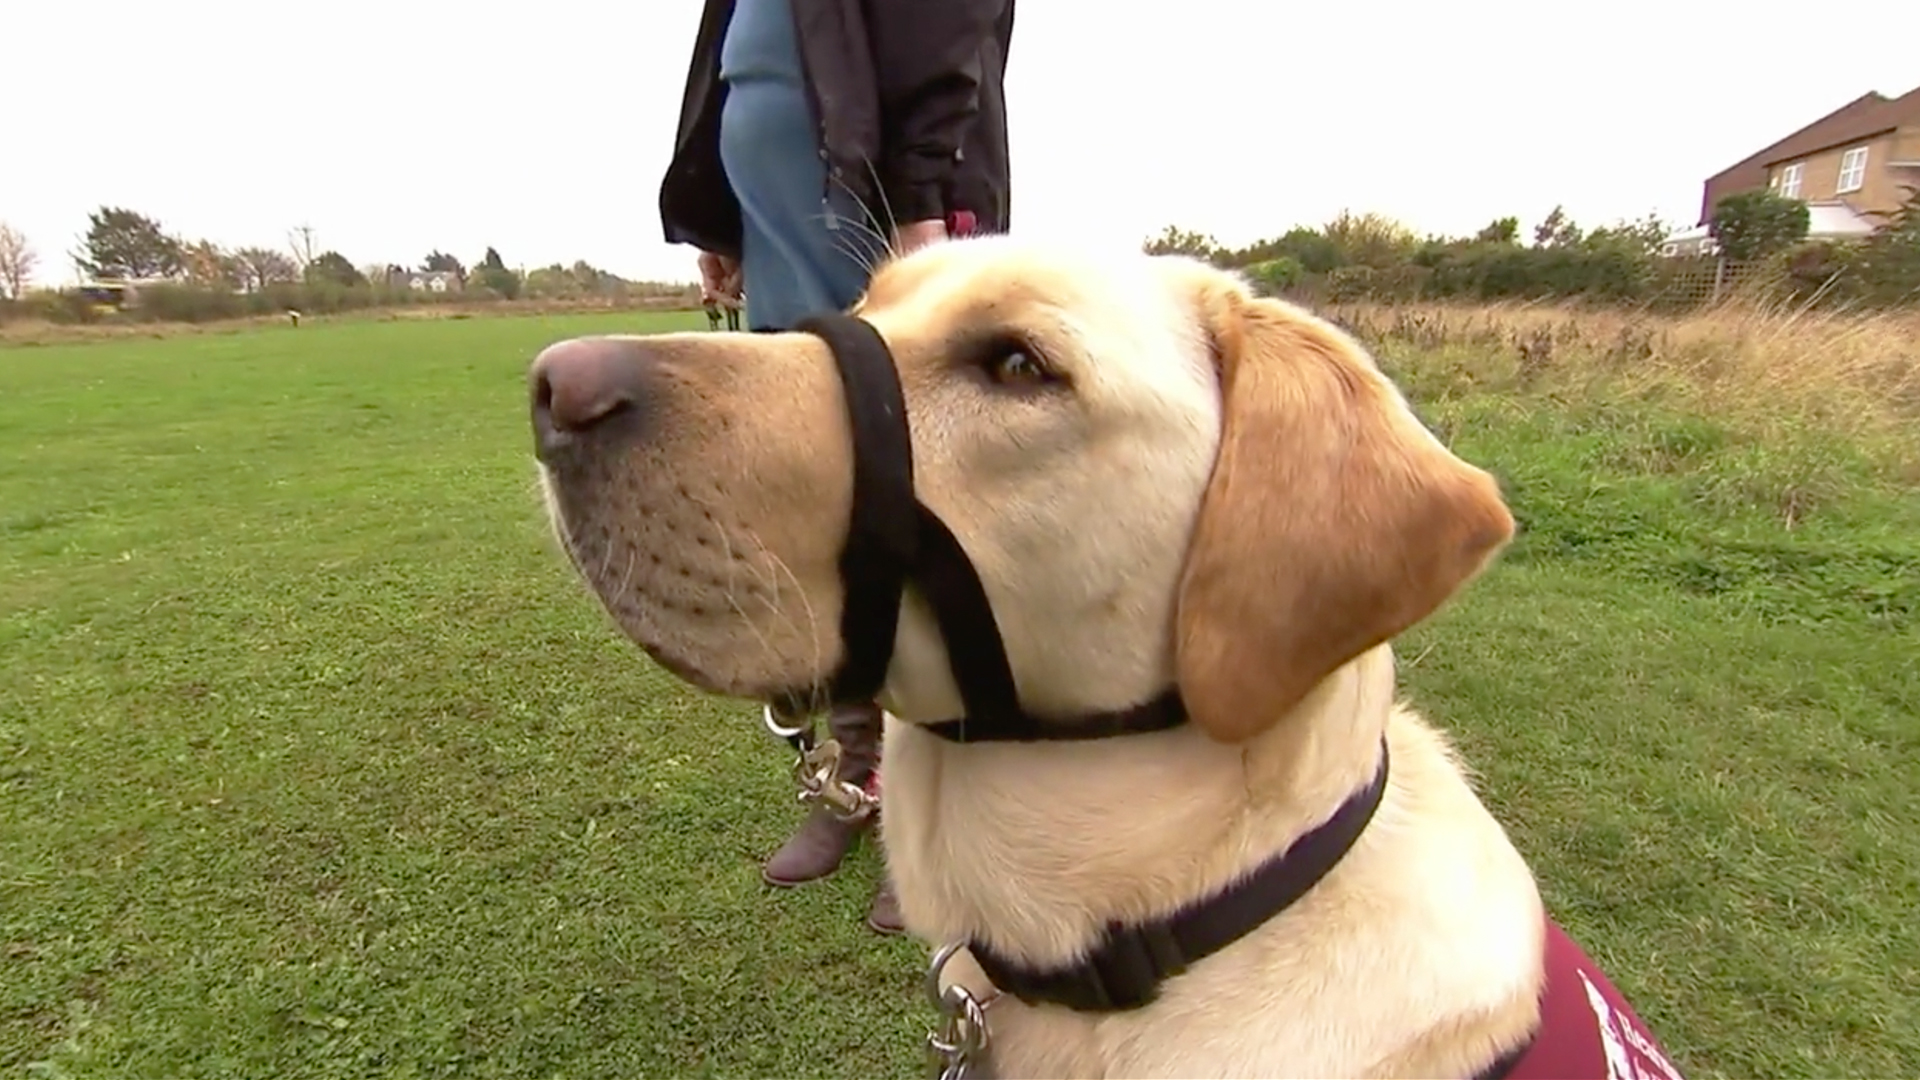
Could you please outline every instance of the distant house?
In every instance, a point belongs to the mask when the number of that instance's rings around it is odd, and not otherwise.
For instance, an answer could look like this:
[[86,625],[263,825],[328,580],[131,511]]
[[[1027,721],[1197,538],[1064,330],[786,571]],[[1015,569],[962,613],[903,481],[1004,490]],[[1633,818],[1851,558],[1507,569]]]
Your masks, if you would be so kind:
[[1736,193],[1764,188],[1808,203],[1810,238],[1841,239],[1871,234],[1883,215],[1897,209],[1907,196],[1906,188],[1920,185],[1920,87],[1896,98],[1870,92],[1760,150],[1705,181],[1700,218],[1695,228],[1668,238],[1662,253],[1673,255],[1714,253],[1707,226],[1719,201]]
[[99,313],[104,314],[130,307],[138,307],[141,289],[148,286],[173,283],[173,279],[161,277],[98,277],[83,275],[76,289]]
[[460,292],[463,285],[458,275],[451,271],[403,270],[389,276],[389,286],[397,288],[403,287],[411,290],[437,293]]
[[1711,257],[1719,251],[1707,225],[1699,225],[1666,237],[1660,248],[1660,254],[1667,257],[1684,258]]
[[159,276],[111,276],[101,277],[83,275],[76,289],[98,309],[104,311],[139,306],[141,290],[150,286],[178,284],[178,279]]

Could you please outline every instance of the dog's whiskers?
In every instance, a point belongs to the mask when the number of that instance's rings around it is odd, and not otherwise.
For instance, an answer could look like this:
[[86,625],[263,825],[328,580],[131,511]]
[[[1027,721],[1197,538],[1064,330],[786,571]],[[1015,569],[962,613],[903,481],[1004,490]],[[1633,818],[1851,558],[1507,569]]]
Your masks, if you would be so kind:
[[851,220],[853,225],[873,241],[875,250],[866,253],[864,258],[855,257],[869,275],[882,264],[898,256],[898,252],[892,240],[893,228],[886,223],[894,219],[883,187],[879,182],[878,173],[869,161],[868,170],[875,191],[882,203],[884,218],[876,214],[856,190],[843,181],[834,181],[853,203],[860,216]]
[[[723,597],[728,606],[743,622],[766,657],[778,666],[779,657],[778,650],[759,627],[755,618],[749,614],[739,600],[734,584],[738,572],[743,563],[751,573],[755,568],[749,560],[742,559],[735,550],[726,530],[715,521],[713,525],[726,556],[728,570],[723,583]],[[778,604],[779,581],[776,575],[769,581],[760,582],[769,588],[773,595],[767,606],[776,619],[787,622]],[[790,621],[785,628],[793,629]],[[755,547],[761,546],[755,537]]]
[[[832,244],[835,250],[860,267],[864,275],[871,277],[882,261],[871,248],[878,246],[881,250],[885,250],[885,241],[872,231],[871,227],[851,219],[839,219],[853,228],[833,230]],[[865,235],[847,235],[854,230],[863,230]],[[861,242],[871,237],[873,244]],[[824,213],[819,220],[826,220]]]
[[[765,554],[770,564],[790,582],[804,617],[804,626],[800,628],[811,649],[809,671],[820,672],[824,666],[817,613],[812,607],[806,591],[790,567],[777,554],[753,537],[756,547]],[[817,710],[824,704],[820,690],[816,687],[812,691],[810,707]],[[783,590],[776,584],[773,595],[776,604]]]

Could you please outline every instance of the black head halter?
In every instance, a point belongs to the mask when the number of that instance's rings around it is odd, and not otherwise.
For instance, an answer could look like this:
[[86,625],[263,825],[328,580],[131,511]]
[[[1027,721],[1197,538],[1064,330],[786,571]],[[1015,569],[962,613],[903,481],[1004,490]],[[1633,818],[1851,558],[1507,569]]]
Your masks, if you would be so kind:
[[828,689],[834,702],[867,702],[881,689],[893,653],[902,598],[909,582],[921,593],[933,611],[965,709],[964,717],[921,726],[953,742],[1082,740],[1171,729],[1188,719],[1176,689],[1130,709],[1040,721],[1022,708],[1001,635],[977,572],[954,534],[915,496],[910,428],[897,369],[885,341],[871,325],[853,315],[831,314],[804,319],[796,328],[821,338],[831,349],[842,383],[852,432],[854,475],[850,529],[839,564],[846,593],[841,622],[844,658]]

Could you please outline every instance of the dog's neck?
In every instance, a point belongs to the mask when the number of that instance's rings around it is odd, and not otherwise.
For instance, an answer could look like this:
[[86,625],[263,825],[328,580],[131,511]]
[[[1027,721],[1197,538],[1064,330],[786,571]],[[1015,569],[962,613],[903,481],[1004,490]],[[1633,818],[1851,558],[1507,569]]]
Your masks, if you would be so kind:
[[1110,921],[1135,921],[1167,913],[1256,867],[1325,819],[1375,774],[1383,730],[1393,706],[1394,674],[1390,648],[1383,645],[1336,672],[1289,715],[1243,745],[1222,745],[1191,725],[1161,733],[1073,743],[954,745],[895,720],[888,729],[883,783],[887,853],[910,911],[933,915],[940,925],[915,928],[944,938],[981,940],[1012,960],[1041,965],[1060,963],[1080,952]]

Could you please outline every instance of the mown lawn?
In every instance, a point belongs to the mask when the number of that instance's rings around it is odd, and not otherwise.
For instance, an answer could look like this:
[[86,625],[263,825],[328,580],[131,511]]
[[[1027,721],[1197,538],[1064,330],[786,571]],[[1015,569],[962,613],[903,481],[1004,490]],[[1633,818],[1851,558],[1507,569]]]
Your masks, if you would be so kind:
[[[920,946],[874,938],[859,925],[878,863],[867,850],[833,883],[779,893],[761,886],[757,865],[793,821],[781,752],[746,709],[681,689],[616,636],[553,551],[534,493],[524,412],[524,363],[542,343],[577,332],[700,325],[699,315],[354,323],[0,352],[0,1075],[108,1077],[392,1077],[901,1076],[921,1068]],[[1423,409],[1466,455],[1503,475],[1526,534],[1460,604],[1402,644],[1409,692],[1457,733],[1562,919],[1606,965],[1695,1077],[1920,1075],[1920,838],[1913,825],[1920,774],[1920,505],[1866,473],[1785,530],[1775,506],[1737,496],[1757,450],[1702,420],[1422,386],[1416,357],[1399,357]]]

